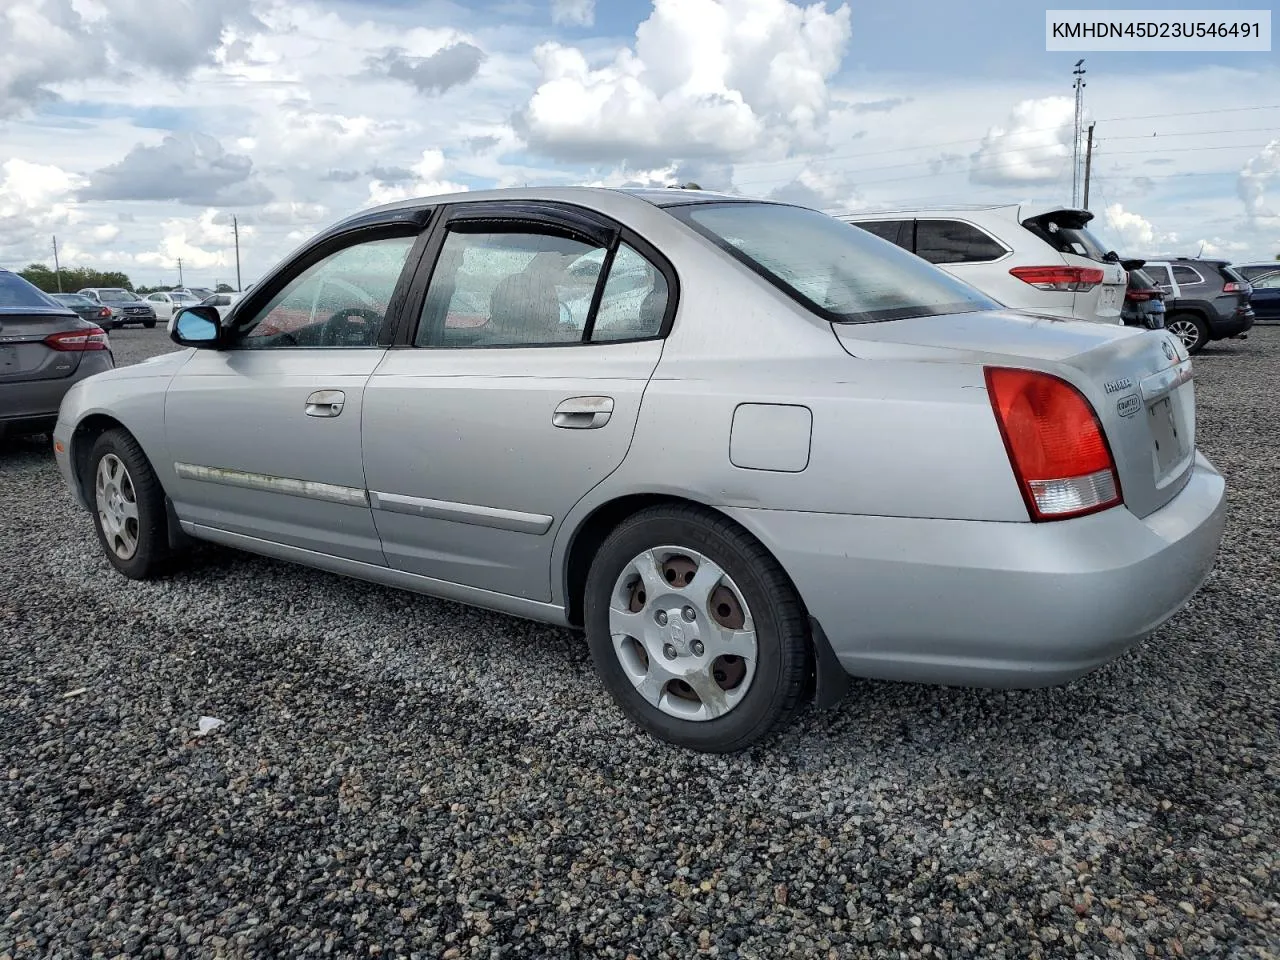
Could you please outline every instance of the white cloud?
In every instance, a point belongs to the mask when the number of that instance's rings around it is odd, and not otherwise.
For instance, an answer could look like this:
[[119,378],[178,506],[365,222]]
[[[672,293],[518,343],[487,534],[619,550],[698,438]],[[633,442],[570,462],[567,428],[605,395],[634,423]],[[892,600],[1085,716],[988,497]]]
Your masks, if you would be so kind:
[[735,157],[754,151],[785,153],[820,144],[828,109],[828,81],[838,68],[851,35],[849,6],[828,12],[821,3],[805,7],[783,0],[655,0],[652,15],[637,27],[635,47],[619,50],[610,62],[594,67],[583,50],[554,43],[541,44],[533,53],[542,75],[540,84],[520,116],[521,130],[533,148],[560,159],[624,160],[643,165],[665,162],[673,157]]
[[54,165],[31,163],[18,158],[10,158],[0,165],[0,256],[24,258],[35,252],[49,250],[52,232],[82,221],[84,216],[76,204],[69,202],[75,191],[84,184],[83,178]]
[[1267,202],[1266,191],[1268,186],[1280,182],[1280,139],[1272,139],[1259,154],[1249,160],[1239,174],[1237,184],[1238,193],[1245,207],[1247,222],[1252,227],[1280,227],[1280,213]]
[[1177,242],[1176,234],[1161,233],[1149,220],[1134,212],[1125,210],[1122,204],[1117,202],[1106,206],[1101,223],[1095,220],[1094,225],[1102,227],[1097,231],[1115,241],[1112,245],[1123,254],[1148,254],[1156,252],[1165,244]]
[[118,237],[120,233],[119,227],[113,224],[102,224],[93,228],[91,232],[92,238],[96,241],[102,243],[110,242]]
[[329,215],[329,209],[324,204],[292,201],[268,203],[251,216],[257,221],[265,224],[280,225],[311,224],[325,220]]
[[427,149],[422,152],[420,160],[410,168],[415,179],[393,183],[375,179],[370,182],[367,205],[373,206],[409,198],[467,191],[467,186],[445,179],[444,175],[448,165],[442,152],[437,149]]
[[975,183],[994,185],[1044,184],[1070,177],[1074,127],[1074,101],[1069,97],[1056,96],[1021,101],[1014,106],[1006,124],[991,127],[977,151],[972,155],[971,178]]
[[554,24],[561,25],[590,27],[594,25],[595,13],[595,0],[551,0],[551,17]]
[[[136,254],[138,263],[170,269],[176,269],[178,260],[182,260],[184,269],[205,270],[217,267],[234,267],[234,235],[230,217],[213,208],[208,208],[197,218],[171,218],[161,222],[163,237],[157,249]],[[241,241],[253,234],[252,227],[240,227]]]
[[865,199],[855,186],[850,175],[839,171],[816,170],[807,166],[790,182],[776,188],[769,193],[770,198],[833,213],[853,211],[865,207]]

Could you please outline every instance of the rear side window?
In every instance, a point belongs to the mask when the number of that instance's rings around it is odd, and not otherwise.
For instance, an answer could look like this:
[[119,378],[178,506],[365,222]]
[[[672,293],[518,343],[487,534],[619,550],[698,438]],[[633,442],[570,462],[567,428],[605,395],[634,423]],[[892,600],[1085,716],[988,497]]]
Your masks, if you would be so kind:
[[0,273],[0,307],[37,308],[47,308],[59,306],[35,286],[16,274],[6,271]]
[[965,222],[946,220],[919,220],[916,224],[916,254],[934,264],[991,262],[1004,255],[1006,251],[997,241],[974,226]]
[[910,226],[912,221],[892,220],[875,220],[871,221],[852,221],[857,226],[905,249],[911,250]]
[[1180,284],[1197,284],[1203,282],[1203,278],[1195,269],[1182,265],[1173,265],[1172,270],[1174,279]]

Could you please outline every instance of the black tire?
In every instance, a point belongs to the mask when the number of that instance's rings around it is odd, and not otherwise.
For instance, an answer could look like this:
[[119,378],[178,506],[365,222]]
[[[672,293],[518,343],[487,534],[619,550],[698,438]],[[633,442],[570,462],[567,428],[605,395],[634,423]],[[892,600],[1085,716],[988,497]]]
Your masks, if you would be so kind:
[[151,320],[147,321],[144,321],[143,326],[147,329],[152,329],[156,327],[157,323],[155,320]]
[[[1197,315],[1188,313],[1179,313],[1166,318],[1165,328],[1179,336],[1190,355],[1198,354],[1210,340],[1210,331],[1205,321]],[[1179,333],[1179,329],[1185,332],[1194,329],[1195,333],[1195,342],[1189,342],[1189,337]]]
[[[166,572],[172,558],[168,534],[168,521],[163,490],[155,473],[138,443],[125,429],[113,429],[102,434],[92,446],[84,482],[99,542],[107,558],[120,573],[134,580],[152,579]],[[137,547],[130,557],[122,558],[111,545],[96,503],[96,475],[100,463],[107,455],[114,455],[120,460],[127,472],[137,508]]]
[[[633,721],[657,738],[679,746],[705,752],[728,753],[745,749],[787,723],[802,701],[811,662],[807,615],[795,588],[779,564],[759,541],[719,513],[697,506],[670,505],[647,508],[624,521],[605,540],[593,560],[586,582],[584,616],[588,643],[596,670],[616,702]],[[742,700],[725,715],[711,720],[686,720],[666,714],[646,701],[624,672],[614,648],[609,622],[609,603],[616,582],[627,564],[646,550],[660,545],[685,546],[718,564],[739,589],[755,623],[758,657],[755,675]]]

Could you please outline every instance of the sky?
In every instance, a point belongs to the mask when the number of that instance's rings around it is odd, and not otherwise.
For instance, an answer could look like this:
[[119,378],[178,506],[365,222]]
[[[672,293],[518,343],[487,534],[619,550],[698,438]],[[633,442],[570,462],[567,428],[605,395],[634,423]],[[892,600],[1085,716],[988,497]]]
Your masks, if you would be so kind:
[[[124,270],[136,284],[177,283],[180,257],[186,284],[236,283],[232,220],[239,224],[243,284],[250,282],[324,226],[362,208],[405,197],[526,184],[662,185],[693,180],[704,186],[846,212],[970,203],[1070,203],[1074,112],[1071,67],[1085,56],[1085,120],[1096,123],[1091,205],[1095,232],[1122,253],[1224,256],[1239,263],[1280,255],[1280,57],[1273,53],[1046,53],[1044,8],[1021,0],[792,2],[772,0],[0,0],[0,268],[50,261],[55,234],[64,265]],[[1055,0],[1054,9],[1108,7]],[[1162,0],[1161,9],[1210,6]]]

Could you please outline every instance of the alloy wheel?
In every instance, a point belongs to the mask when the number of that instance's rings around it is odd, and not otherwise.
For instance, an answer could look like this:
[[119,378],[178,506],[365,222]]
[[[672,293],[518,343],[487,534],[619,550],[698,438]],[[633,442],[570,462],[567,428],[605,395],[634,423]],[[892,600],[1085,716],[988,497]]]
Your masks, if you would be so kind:
[[724,716],[739,704],[752,684],[759,658],[755,625],[740,590],[719,565],[697,552],[678,546],[659,546],[637,555],[625,566],[616,581],[610,598],[609,625],[615,654],[629,680],[646,701],[664,713],[683,720],[705,721]]
[[1166,329],[1179,337],[1187,351],[1193,350],[1199,342],[1201,335],[1198,326],[1192,321],[1184,318],[1180,318],[1166,324]]
[[121,560],[130,560],[138,549],[139,523],[137,498],[132,479],[121,459],[114,454],[108,453],[99,460],[95,476],[95,498],[98,518],[109,549]]

